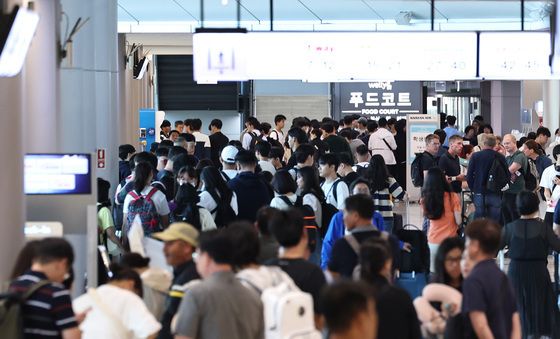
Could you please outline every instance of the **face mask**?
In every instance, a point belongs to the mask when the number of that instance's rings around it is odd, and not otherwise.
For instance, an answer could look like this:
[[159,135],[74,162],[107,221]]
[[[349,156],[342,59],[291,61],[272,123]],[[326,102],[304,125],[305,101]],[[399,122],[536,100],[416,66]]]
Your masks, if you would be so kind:
[[560,136],[556,136],[555,139],[555,141],[556,143],[560,143]]

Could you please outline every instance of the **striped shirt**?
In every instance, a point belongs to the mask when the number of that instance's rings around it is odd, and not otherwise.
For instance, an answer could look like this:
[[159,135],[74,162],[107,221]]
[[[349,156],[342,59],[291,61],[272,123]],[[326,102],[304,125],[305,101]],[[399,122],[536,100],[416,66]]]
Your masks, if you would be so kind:
[[[61,284],[52,282],[40,288],[28,298],[22,310],[25,339],[54,338],[62,338],[62,331],[67,329],[74,328],[78,326],[72,307],[70,292]],[[43,280],[49,280],[44,273],[33,271],[28,271],[10,284],[10,291],[18,293],[24,293],[33,285]]]
[[375,206],[375,211],[379,212],[384,218],[393,218],[393,203],[391,197],[394,199],[404,199],[405,192],[395,179],[392,177],[388,178],[389,187],[382,190],[373,192],[372,196]]

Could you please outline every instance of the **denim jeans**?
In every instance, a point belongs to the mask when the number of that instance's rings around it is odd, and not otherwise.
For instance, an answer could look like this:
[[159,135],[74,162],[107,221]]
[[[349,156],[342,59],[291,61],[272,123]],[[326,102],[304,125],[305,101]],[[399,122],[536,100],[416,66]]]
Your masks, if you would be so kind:
[[474,197],[475,213],[475,218],[487,218],[492,219],[498,223],[502,222],[501,221],[501,205],[502,201],[501,194],[495,193],[475,193],[473,199]]

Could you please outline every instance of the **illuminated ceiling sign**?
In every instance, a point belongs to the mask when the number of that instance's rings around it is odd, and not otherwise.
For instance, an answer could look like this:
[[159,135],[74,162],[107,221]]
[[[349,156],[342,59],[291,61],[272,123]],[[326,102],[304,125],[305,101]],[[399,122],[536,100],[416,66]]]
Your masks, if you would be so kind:
[[476,33],[448,32],[423,33],[415,32],[382,32],[372,33],[340,32],[298,33],[255,32],[246,34],[232,33],[200,33],[193,35],[195,79],[199,82],[238,81],[253,79],[301,80],[312,82],[337,82],[385,80],[463,80],[476,78]]
[[551,71],[549,64],[549,57],[551,53],[551,45],[550,34],[546,32],[482,32],[480,35],[480,63],[479,67],[480,77],[487,79],[547,79],[552,78]]

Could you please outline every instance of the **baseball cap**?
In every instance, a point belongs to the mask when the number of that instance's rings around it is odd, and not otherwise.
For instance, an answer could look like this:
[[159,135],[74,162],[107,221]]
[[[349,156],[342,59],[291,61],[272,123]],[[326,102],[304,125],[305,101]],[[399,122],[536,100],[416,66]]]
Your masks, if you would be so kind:
[[239,150],[235,147],[235,146],[229,145],[222,150],[221,155],[222,160],[226,163],[232,164],[235,163],[235,158]]
[[171,224],[168,228],[161,232],[152,233],[152,237],[163,241],[167,241],[182,240],[190,244],[195,247],[199,246],[198,245],[198,240],[199,232],[191,225],[187,223],[181,222],[177,222]]

